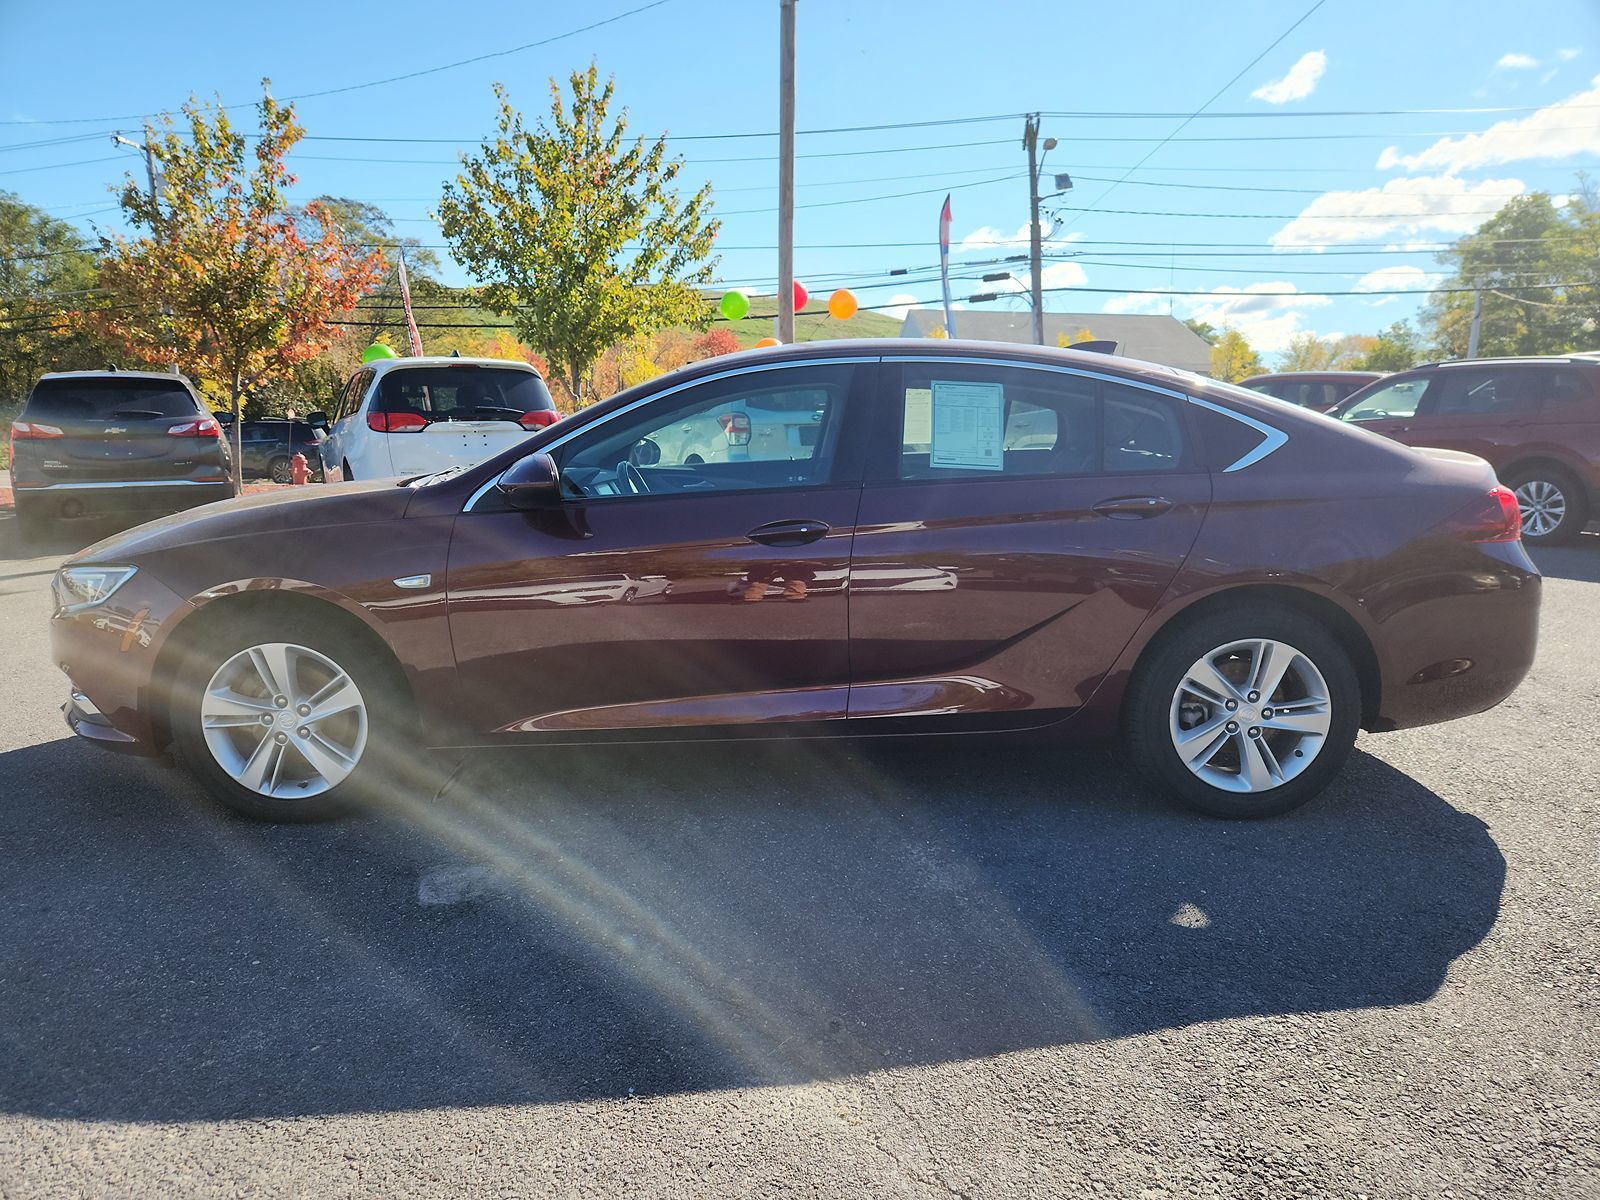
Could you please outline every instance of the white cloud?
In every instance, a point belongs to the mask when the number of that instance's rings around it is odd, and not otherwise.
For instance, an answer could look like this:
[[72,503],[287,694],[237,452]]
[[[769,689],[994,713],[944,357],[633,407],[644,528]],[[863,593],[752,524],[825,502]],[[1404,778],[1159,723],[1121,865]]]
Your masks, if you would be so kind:
[[1130,293],[1125,295],[1109,298],[1102,306],[1102,312],[1114,314],[1147,313],[1166,313],[1170,298],[1150,293]]
[[1312,93],[1325,71],[1327,60],[1324,51],[1309,51],[1301,57],[1281,79],[1268,82],[1251,93],[1252,97],[1274,105],[1307,98]]
[[[1041,270],[1041,287],[1048,293],[1051,289],[1087,285],[1088,278],[1082,267],[1072,262],[1045,264]],[[1031,273],[1027,271],[1013,271],[1012,278],[978,285],[982,290],[993,290],[1000,293],[1027,293],[1030,288]],[[1044,298],[1046,308],[1052,307],[1051,299],[1060,300],[1047,294]]]
[[1438,230],[1454,236],[1472,231],[1514,196],[1527,190],[1521,179],[1488,179],[1469,184],[1451,175],[1394,178],[1380,188],[1329,192],[1311,202],[1297,217],[1271,236],[1270,243],[1278,248],[1372,241],[1398,234],[1401,241],[1421,230]]
[[923,302],[913,294],[907,293],[897,293],[890,297],[886,305],[877,311],[903,321],[907,311],[911,308],[920,306]]
[[1578,48],[1562,48],[1555,53],[1558,60],[1564,62],[1571,61],[1579,56],[1582,51]]
[[1494,70],[1527,70],[1536,69],[1540,64],[1540,60],[1528,54],[1515,52],[1507,52],[1494,65]]
[[1415,155],[1404,155],[1394,146],[1384,149],[1376,163],[1381,170],[1402,167],[1409,171],[1432,169],[1451,174],[1511,162],[1565,158],[1580,154],[1600,154],[1600,125],[1592,111],[1600,102],[1600,76],[1595,77],[1589,89],[1545,107],[1523,118],[1498,122],[1482,133],[1442,138]]
[[[1438,274],[1427,272],[1415,266],[1401,265],[1380,268],[1364,275],[1354,284],[1354,290],[1365,292],[1400,291],[1427,291],[1437,286],[1443,277]],[[1398,296],[1389,295],[1379,297],[1367,302],[1372,308],[1398,301]]]
[[1166,313],[1171,302],[1175,316],[1197,319],[1219,328],[1238,329],[1256,350],[1272,353],[1284,350],[1292,337],[1304,331],[1303,310],[1324,307],[1333,303],[1328,297],[1300,294],[1293,283],[1282,281],[1264,281],[1241,288],[1223,286],[1213,289],[1207,296],[1172,298],[1153,293],[1132,293],[1107,300],[1101,309],[1108,313]]

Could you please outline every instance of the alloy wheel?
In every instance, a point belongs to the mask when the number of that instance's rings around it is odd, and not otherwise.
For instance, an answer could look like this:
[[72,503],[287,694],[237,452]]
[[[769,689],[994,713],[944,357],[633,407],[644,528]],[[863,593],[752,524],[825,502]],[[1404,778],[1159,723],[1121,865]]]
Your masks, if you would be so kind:
[[369,721],[365,700],[351,676],[329,657],[307,647],[286,643],[266,643],[237,652],[219,667],[207,685],[199,709],[206,746],[219,766],[240,785],[261,795],[279,799],[309,798],[333,789],[353,772],[366,748]]
[[1554,532],[1567,517],[1567,499],[1563,489],[1548,480],[1534,479],[1523,482],[1513,490],[1521,512],[1522,534],[1528,537],[1545,537]]
[[1200,657],[1185,673],[1171,700],[1169,726],[1173,745],[1188,770],[1212,787],[1235,793],[1260,793],[1287,783],[1310,766],[1326,741],[1333,719],[1328,684],[1308,656],[1286,643],[1268,639],[1249,639],[1229,642]]
[[292,482],[292,467],[288,461],[279,459],[272,462],[269,471],[271,481],[280,484],[287,484]]

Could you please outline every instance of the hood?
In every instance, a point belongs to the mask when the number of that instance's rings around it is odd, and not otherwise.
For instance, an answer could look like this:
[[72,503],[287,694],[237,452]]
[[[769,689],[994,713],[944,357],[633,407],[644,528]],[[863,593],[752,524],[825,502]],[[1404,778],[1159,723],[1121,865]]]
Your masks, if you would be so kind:
[[209,504],[148,523],[101,540],[74,555],[68,562],[132,561],[145,554],[198,543],[255,534],[313,528],[322,531],[337,526],[381,522],[402,518],[414,494],[412,489],[382,480],[334,485],[309,485]]

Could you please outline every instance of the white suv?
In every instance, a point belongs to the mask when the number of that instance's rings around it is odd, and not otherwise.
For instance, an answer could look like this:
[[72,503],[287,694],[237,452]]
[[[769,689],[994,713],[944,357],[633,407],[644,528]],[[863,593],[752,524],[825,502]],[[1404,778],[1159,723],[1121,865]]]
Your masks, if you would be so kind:
[[319,442],[324,478],[329,482],[411,476],[472,465],[510,447],[560,418],[543,380],[532,367],[521,361],[448,357],[379,359],[362,367],[348,381],[333,413],[309,413],[306,420],[323,434]]

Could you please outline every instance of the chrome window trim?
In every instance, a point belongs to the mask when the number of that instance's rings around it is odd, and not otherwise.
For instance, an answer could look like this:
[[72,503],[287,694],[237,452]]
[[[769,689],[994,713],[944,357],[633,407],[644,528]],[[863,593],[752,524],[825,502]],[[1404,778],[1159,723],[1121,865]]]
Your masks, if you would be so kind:
[[1288,442],[1290,436],[1281,430],[1202,398],[1189,396],[1190,403],[1235,420],[1263,435],[1263,440],[1254,448],[1224,469],[1222,473],[1231,473],[1248,467],[1270,455]]
[[213,480],[176,479],[170,480],[134,480],[91,482],[63,482],[36,484],[18,484],[17,490],[27,491],[44,490],[100,490],[109,491],[127,488],[150,487],[164,488],[168,487],[199,486],[213,487],[230,483],[226,477]]
[[[694,378],[639,398],[594,421],[588,422],[539,448],[541,452],[549,453],[574,438],[606,424],[645,405],[699,385],[742,375],[774,370],[840,364],[870,364],[882,361],[881,356],[824,356],[767,363],[749,364]],[[499,481],[504,472],[492,477],[474,491],[462,508],[463,513],[471,513],[477,504]]]
[[997,365],[1048,371],[1092,379],[1140,389],[1190,403],[1239,422],[1263,435],[1263,442],[1224,469],[1222,473],[1231,473],[1253,465],[1277,450],[1288,441],[1288,434],[1267,424],[1186,392],[1123,376],[1076,367],[1020,359],[934,355],[885,355],[884,363],[913,362],[919,363],[948,362],[976,365]]

